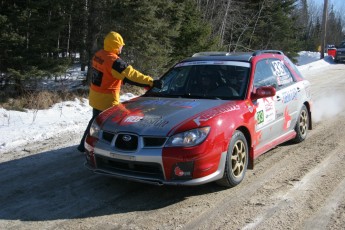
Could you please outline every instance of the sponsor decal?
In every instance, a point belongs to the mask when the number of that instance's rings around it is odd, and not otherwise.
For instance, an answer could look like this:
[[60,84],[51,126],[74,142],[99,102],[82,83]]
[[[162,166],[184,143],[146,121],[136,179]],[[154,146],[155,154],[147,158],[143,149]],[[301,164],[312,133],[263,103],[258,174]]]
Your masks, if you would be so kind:
[[178,176],[183,176],[184,174],[184,173],[177,165],[174,170],[175,175]]
[[128,125],[136,123],[137,126],[144,127],[151,127],[162,128],[168,124],[170,122],[161,118],[163,117],[158,116],[142,115],[130,115],[132,116],[125,117],[123,121],[122,120],[121,125]]
[[201,123],[202,122],[209,120],[207,119],[201,119],[200,116],[198,117],[197,118],[193,120],[199,127]]
[[179,162],[178,164],[177,162],[173,168],[173,173],[172,178],[189,179],[190,179],[192,175],[193,167],[194,163],[192,162]]
[[124,119],[124,123],[134,123],[138,122],[143,119],[143,116],[129,116]]
[[283,113],[277,113],[276,116],[277,119],[281,118],[282,116],[283,118]]
[[96,118],[98,123],[101,124],[106,120],[111,117],[112,117],[111,120],[116,123],[119,123],[123,117],[124,117],[129,114],[129,112],[123,104],[119,104],[119,105],[112,107],[104,111],[98,116]]
[[284,121],[284,125],[283,129],[286,130],[290,128],[291,124],[291,116],[289,115],[288,108],[286,107],[284,112],[284,116],[285,120]]
[[278,76],[277,78],[277,82],[279,86],[286,85],[292,82],[293,82],[293,80],[290,76],[290,75],[287,74],[287,75]]
[[264,112],[265,111],[261,110],[257,112],[257,123],[260,124],[264,122],[265,118],[264,119],[265,115],[264,117]]
[[274,76],[282,76],[287,75],[287,74],[284,67],[284,63],[282,61],[278,60],[276,61],[272,61],[271,66],[271,68],[273,72]]
[[289,89],[289,90],[282,93],[282,95],[283,103],[285,104],[289,102],[297,99],[297,90],[296,88],[293,88]]
[[248,109],[250,113],[253,113],[254,109],[250,102],[248,101],[246,101],[245,104],[246,104]]
[[130,111],[126,108],[124,104],[119,104],[119,105],[112,107],[112,109],[105,110],[112,113],[111,116],[111,121],[117,123],[121,123],[122,119],[126,117],[126,116],[130,114]]
[[[262,132],[261,130],[259,131],[255,130],[253,137],[253,143],[254,145],[258,145],[261,141],[262,136]],[[257,127],[258,123],[258,121],[255,117],[254,123],[255,121],[255,127]]]
[[266,98],[260,99],[258,101],[258,106],[255,118],[257,122],[256,126],[256,130],[260,129],[262,127],[270,122],[274,121],[276,118],[276,111],[273,99],[273,97],[268,97],[270,98]]
[[293,80],[289,73],[289,72],[286,71],[286,68],[283,62],[283,61],[278,60],[280,61],[273,61],[271,67],[271,68],[273,72],[274,76],[276,76],[277,81],[278,85],[285,85],[291,83]]
[[235,111],[240,110],[240,106],[238,105],[233,104],[229,104],[227,105],[211,109],[202,113],[202,114],[193,120],[199,127],[200,123],[208,120],[212,118],[217,115],[227,112]]
[[262,131],[257,132],[255,133],[256,135],[254,137],[254,145],[258,145],[261,141],[262,137]]
[[157,116],[152,116],[146,115],[141,121],[138,125],[144,127],[150,127],[150,126],[158,128],[162,128],[168,124],[170,122],[161,118],[163,117]]

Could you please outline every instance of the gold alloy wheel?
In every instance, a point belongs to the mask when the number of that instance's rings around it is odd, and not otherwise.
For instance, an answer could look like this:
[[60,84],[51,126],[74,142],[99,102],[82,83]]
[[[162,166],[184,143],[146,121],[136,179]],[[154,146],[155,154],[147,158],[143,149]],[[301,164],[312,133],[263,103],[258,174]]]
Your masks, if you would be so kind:
[[241,177],[245,169],[246,161],[246,148],[244,143],[240,140],[238,140],[235,144],[232,152],[231,159],[232,168],[232,172],[235,177]]
[[300,114],[299,121],[299,129],[302,136],[305,136],[307,134],[308,124],[308,115],[306,110],[302,110]]

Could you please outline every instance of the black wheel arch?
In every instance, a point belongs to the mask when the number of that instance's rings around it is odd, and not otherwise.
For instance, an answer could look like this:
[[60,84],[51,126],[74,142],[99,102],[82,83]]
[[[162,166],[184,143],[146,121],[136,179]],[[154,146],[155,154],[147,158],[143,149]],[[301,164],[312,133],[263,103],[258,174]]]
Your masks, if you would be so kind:
[[252,140],[251,135],[247,127],[241,126],[242,127],[238,127],[235,131],[237,130],[242,132],[245,137],[247,141],[248,149],[248,154],[249,156],[247,169],[253,169],[254,167],[254,159],[253,155]]
[[305,102],[304,104],[306,107],[308,111],[308,116],[309,120],[308,127],[309,130],[312,130],[313,126],[312,128],[312,119],[311,106],[309,102]]

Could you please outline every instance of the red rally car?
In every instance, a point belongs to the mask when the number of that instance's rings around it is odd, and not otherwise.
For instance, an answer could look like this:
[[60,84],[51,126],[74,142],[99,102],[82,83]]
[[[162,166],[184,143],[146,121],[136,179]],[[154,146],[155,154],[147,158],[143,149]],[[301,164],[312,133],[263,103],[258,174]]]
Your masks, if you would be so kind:
[[247,169],[253,169],[255,159],[265,152],[282,143],[290,140],[296,143],[303,141],[312,128],[310,83],[304,79],[296,67],[281,51],[271,50],[262,50],[251,53],[238,53],[210,52],[198,53],[176,64],[160,78],[164,83],[162,89],[152,88],[143,95],[106,110],[97,117],[92,125],[90,134],[86,139],[86,166],[97,173],[134,181],[163,185],[199,185],[214,181],[223,186],[232,187],[238,185],[244,178]]

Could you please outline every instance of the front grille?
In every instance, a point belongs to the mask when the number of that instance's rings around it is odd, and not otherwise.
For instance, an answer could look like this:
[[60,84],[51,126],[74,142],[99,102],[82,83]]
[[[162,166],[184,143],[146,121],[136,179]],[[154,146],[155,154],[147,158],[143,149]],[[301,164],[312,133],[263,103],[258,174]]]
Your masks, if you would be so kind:
[[[111,144],[115,136],[115,148],[119,150],[128,151],[135,151],[138,149],[139,145],[139,139],[140,137],[134,134],[125,133],[115,134],[107,131],[103,131],[102,134],[102,140]],[[166,137],[151,137],[147,136],[145,137],[141,137],[143,141],[143,147],[162,147],[165,143],[167,139]]]
[[164,179],[163,172],[161,167],[158,163],[136,162],[122,160],[109,158],[107,157],[96,155],[95,158],[96,158],[96,162],[97,168],[109,171],[115,173],[119,173],[119,174],[137,177],[145,177],[155,179],[159,179],[163,180]]
[[102,135],[102,139],[108,142],[111,142],[114,136],[114,134],[109,132],[103,131]]
[[144,142],[144,147],[160,147],[165,143],[166,139],[167,138],[155,137],[145,137],[143,138]]
[[119,134],[116,139],[115,143],[115,147],[120,150],[129,151],[133,151],[137,150],[138,146],[138,136],[130,134]]

